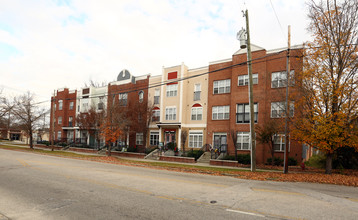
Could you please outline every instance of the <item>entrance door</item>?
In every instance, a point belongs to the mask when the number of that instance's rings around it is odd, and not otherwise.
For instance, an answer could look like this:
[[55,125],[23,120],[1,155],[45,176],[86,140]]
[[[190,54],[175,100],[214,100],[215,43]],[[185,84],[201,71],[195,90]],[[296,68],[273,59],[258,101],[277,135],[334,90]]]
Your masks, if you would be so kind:
[[214,133],[214,149],[220,149],[221,152],[226,152],[227,144],[227,137],[226,133]]
[[175,131],[165,131],[165,144],[172,142],[175,142]]

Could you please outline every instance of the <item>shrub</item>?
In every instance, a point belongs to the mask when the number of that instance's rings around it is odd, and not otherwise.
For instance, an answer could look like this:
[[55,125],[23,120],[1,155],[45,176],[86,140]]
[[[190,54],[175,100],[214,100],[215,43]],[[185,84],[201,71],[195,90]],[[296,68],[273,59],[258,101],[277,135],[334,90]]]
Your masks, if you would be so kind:
[[238,163],[244,164],[246,165],[251,164],[251,158],[250,154],[240,154],[236,155],[238,156]]
[[292,157],[289,157],[288,160],[288,166],[296,166],[298,164],[296,159]]
[[324,155],[313,155],[309,160],[305,162],[305,165],[308,166],[318,168],[325,168],[326,158]]
[[138,150],[136,146],[130,146],[127,148],[127,152],[137,152],[137,150]]
[[[274,165],[278,166],[282,166],[283,165],[283,161],[284,161],[282,158],[278,157],[274,157]],[[272,158],[268,158],[267,160],[267,164],[271,165],[272,163]]]
[[174,151],[174,150],[176,147],[176,143],[172,142],[171,142],[166,145],[166,146],[168,150],[170,150]]
[[235,156],[233,155],[227,155],[223,158],[221,159],[224,160],[231,160],[235,161]]
[[194,157],[195,159],[196,160],[200,158],[200,156],[205,152],[201,150],[191,150],[187,152],[186,157]]

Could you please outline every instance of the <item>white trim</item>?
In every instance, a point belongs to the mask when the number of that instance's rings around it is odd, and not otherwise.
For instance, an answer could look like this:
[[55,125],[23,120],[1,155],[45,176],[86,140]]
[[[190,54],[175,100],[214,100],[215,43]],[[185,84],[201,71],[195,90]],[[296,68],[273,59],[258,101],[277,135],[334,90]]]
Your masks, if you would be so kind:
[[225,59],[214,61],[209,62],[209,65],[211,65],[227,62],[231,62],[232,60],[232,58],[229,58]]
[[188,72],[193,71],[197,71],[201,70],[208,69],[208,66],[203,66],[205,67],[201,67],[190,69],[188,69]]
[[207,124],[181,124],[181,126],[191,128],[206,128]]
[[189,130],[189,134],[192,133],[197,133],[201,132],[203,135],[204,131],[202,130]]
[[181,128],[179,128],[178,131],[178,142],[177,146],[180,151],[181,147]]
[[[161,92],[160,99],[160,109],[164,109],[163,107],[164,89],[164,85],[162,85],[160,89],[160,94]],[[165,111],[162,110],[160,113],[160,120],[159,122],[163,121],[165,118]],[[161,83],[163,83],[164,82],[165,70],[163,65],[162,70],[162,76]],[[166,88],[165,89],[166,91]]]
[[[180,94],[179,101],[179,112],[178,110],[179,116],[179,123],[183,122],[182,121],[182,117],[183,105],[183,81],[181,81],[177,83],[180,83],[180,92],[179,96]],[[182,61],[180,73],[180,78],[183,78],[184,70],[184,64]]]

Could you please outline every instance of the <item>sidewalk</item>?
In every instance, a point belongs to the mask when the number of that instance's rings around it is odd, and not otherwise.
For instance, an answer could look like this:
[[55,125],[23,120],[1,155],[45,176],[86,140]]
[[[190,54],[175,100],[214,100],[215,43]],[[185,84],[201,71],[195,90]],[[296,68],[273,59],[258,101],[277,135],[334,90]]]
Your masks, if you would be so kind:
[[[250,168],[238,167],[223,166],[211,165],[208,163],[186,163],[167,161],[163,161],[151,159],[143,159],[127,157],[112,155],[114,157],[127,160],[143,162],[151,162],[164,163],[168,164],[169,163],[173,164],[177,164],[196,167],[194,166],[205,167],[220,168],[227,169],[248,170],[249,172]],[[11,141],[13,142],[7,141],[2,141],[1,143],[0,141],[0,145],[16,146],[18,147],[29,148],[29,146],[22,142],[18,141]],[[54,150],[56,151],[69,152],[82,155],[90,155],[105,156],[100,154],[95,153],[91,153],[75,151],[67,150]],[[34,149],[46,150],[51,151],[51,148],[42,147],[34,146]],[[257,169],[257,171],[266,171],[279,172],[283,172],[281,171],[269,170],[265,170]]]

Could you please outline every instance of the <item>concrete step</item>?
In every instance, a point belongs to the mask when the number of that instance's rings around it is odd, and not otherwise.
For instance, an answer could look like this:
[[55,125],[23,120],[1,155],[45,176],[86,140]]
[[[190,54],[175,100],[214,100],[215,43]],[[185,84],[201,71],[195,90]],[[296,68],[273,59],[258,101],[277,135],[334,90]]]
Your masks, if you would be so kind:
[[197,161],[197,162],[202,163],[209,163],[211,158],[211,152],[204,152],[201,156]]

